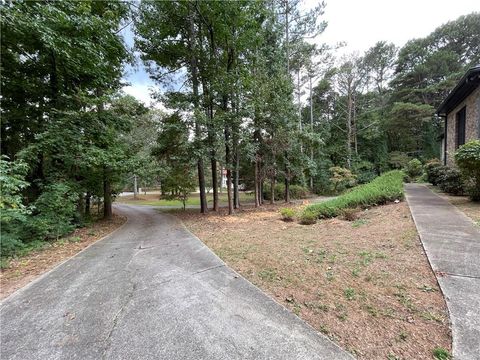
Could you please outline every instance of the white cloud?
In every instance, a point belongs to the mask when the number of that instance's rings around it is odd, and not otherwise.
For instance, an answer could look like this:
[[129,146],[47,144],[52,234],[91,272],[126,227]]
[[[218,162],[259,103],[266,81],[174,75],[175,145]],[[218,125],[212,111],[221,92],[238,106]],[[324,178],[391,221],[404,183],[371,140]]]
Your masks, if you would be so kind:
[[[316,39],[320,43],[334,44],[340,41],[347,41],[347,51],[364,51],[379,41],[383,40],[394,43],[398,46],[403,46],[408,40],[427,36],[442,24],[475,11],[480,11],[480,2],[476,0],[458,0],[454,1],[440,0],[404,0],[400,1],[376,0],[326,0],[327,4],[323,18],[328,21],[328,26],[324,33]],[[319,2],[315,0],[307,0],[305,6],[310,7],[314,6]]]

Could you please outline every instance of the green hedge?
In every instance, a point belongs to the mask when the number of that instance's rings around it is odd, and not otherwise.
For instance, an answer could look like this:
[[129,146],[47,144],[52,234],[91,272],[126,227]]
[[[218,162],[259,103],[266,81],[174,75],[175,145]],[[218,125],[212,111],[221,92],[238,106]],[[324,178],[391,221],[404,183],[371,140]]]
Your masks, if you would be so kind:
[[308,206],[304,211],[310,213],[314,213],[319,218],[326,218],[335,217],[340,214],[342,209],[361,207],[365,207],[382,204],[399,199],[403,199],[404,193],[403,185],[404,173],[399,170],[393,170],[378,177],[369,183],[355,187],[350,191],[334,199],[321,203]]
[[[309,194],[309,190],[305,187],[298,185],[289,185],[290,199],[302,199],[306,198]],[[282,183],[277,183],[274,188],[275,200],[284,200],[285,194],[285,185]],[[271,191],[270,190],[270,184],[265,184],[263,188],[263,195],[265,200],[270,200]]]

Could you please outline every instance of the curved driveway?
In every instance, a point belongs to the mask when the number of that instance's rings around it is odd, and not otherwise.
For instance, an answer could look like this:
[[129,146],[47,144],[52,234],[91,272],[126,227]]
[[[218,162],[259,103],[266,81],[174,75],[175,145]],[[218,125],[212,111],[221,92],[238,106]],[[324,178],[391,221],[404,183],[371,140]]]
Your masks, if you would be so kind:
[[138,206],[116,205],[116,211],[128,216],[128,222],[121,228],[103,240],[96,243],[3,301],[0,309],[1,331],[1,359],[166,359],[170,360],[183,359],[193,360],[214,359],[353,359],[349,355],[229,268],[202,243],[192,235],[173,217],[159,213],[153,208]]

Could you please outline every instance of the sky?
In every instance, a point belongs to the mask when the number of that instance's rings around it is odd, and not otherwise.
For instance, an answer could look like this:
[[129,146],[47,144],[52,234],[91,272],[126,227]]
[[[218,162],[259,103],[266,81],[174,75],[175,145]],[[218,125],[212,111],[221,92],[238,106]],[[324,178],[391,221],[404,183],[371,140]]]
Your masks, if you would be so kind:
[[[480,0],[474,0],[369,0],[326,0],[325,14],[322,18],[328,22],[326,30],[317,39],[318,43],[325,43],[333,45],[341,41],[348,43],[342,50],[343,53],[357,51],[362,53],[378,41],[385,40],[401,47],[410,39],[425,37],[442,24],[475,11],[480,12]],[[133,96],[142,101],[147,105],[152,105],[149,94],[149,89],[156,89],[155,85],[149,78],[140,60],[134,68],[129,67],[124,78],[130,85],[123,88],[124,92]],[[124,33],[125,40],[129,46],[133,45],[131,30],[127,28]],[[315,6],[319,0],[304,0],[306,8]]]

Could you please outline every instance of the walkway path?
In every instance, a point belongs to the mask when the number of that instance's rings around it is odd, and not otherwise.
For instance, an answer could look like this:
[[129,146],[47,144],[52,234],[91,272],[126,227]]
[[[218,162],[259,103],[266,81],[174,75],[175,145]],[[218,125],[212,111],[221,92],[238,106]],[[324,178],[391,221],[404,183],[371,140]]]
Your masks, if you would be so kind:
[[406,184],[406,196],[422,242],[429,260],[445,296],[449,310],[452,324],[453,342],[453,354],[455,359],[471,360],[480,358],[480,229],[465,215],[447,201],[435,194],[424,185],[416,184]]
[[3,301],[0,306],[1,328],[1,359],[82,359],[164,359],[168,360],[253,359],[353,359],[350,355],[295,316],[229,268],[204,245],[172,217],[145,206],[116,205],[116,210],[128,216],[128,222],[121,228],[103,240],[93,245]]

